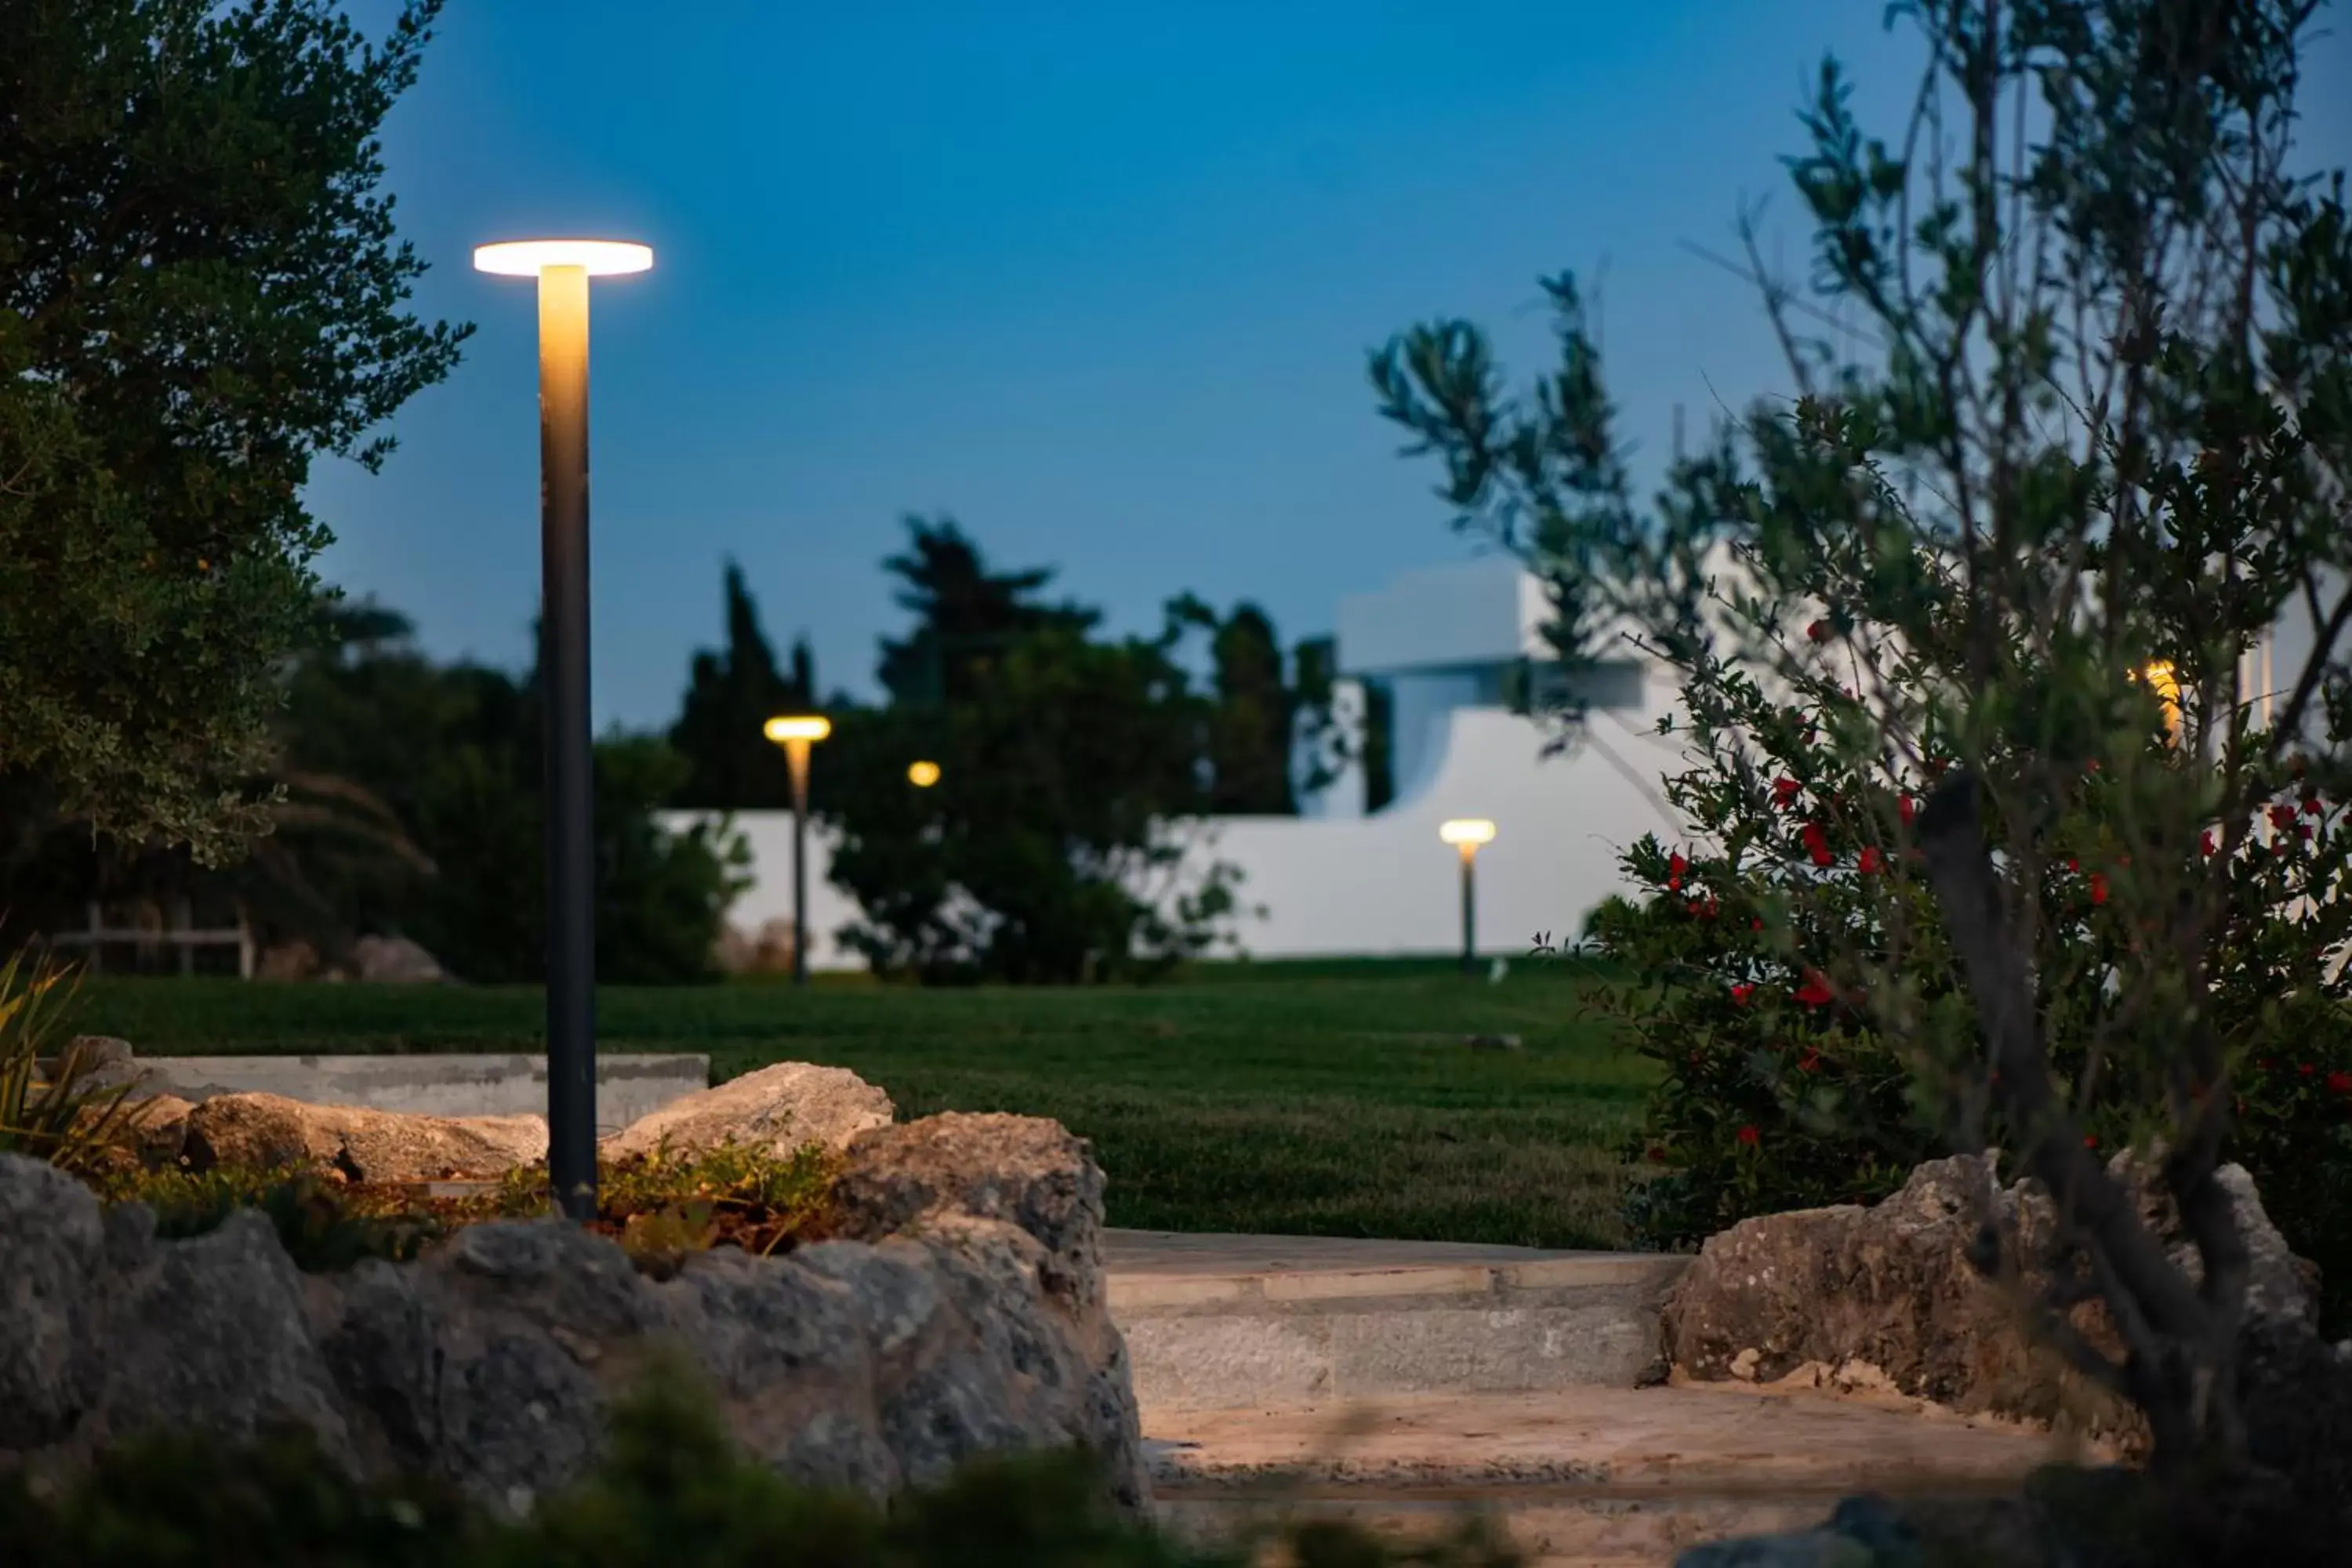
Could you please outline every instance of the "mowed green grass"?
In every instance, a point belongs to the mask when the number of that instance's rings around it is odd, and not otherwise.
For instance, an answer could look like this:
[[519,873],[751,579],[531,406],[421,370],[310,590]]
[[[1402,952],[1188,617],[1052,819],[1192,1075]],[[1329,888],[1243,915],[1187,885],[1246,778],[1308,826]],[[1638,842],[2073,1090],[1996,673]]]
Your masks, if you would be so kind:
[[[598,998],[602,1050],[707,1052],[718,1079],[787,1058],[846,1066],[886,1089],[907,1117],[945,1110],[1013,1111],[1054,1118],[1092,1141],[1108,1174],[1111,1223],[1141,1228],[1457,1240],[1572,1247],[1621,1246],[1622,1142],[1636,1121],[1652,1072],[1580,1008],[1578,977],[1565,967],[1521,963],[1499,984],[1465,978],[1442,963],[1216,964],[1164,985],[1139,988],[919,990],[823,977],[805,992],[767,983],[691,989],[605,989]],[[422,988],[93,979],[82,989],[80,1028],[126,1037],[145,1055],[537,1050],[541,995],[530,987]],[[1465,1036],[1515,1034],[1518,1051],[1469,1049]]]

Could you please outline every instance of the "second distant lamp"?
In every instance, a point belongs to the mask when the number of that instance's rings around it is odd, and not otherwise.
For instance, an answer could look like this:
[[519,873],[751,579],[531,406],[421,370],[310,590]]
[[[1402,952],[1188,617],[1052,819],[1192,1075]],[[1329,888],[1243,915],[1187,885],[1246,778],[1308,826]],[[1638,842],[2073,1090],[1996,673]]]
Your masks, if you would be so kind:
[[1496,824],[1487,819],[1452,819],[1440,824],[1439,834],[1442,841],[1457,848],[1460,863],[1461,918],[1462,944],[1460,963],[1465,974],[1475,972],[1475,864],[1477,849],[1496,837]]
[[784,749],[790,771],[793,800],[793,939],[792,976],[794,986],[806,986],[809,979],[808,962],[806,842],[809,769],[812,745],[829,737],[832,728],[828,718],[814,715],[772,717],[763,727],[764,737]]

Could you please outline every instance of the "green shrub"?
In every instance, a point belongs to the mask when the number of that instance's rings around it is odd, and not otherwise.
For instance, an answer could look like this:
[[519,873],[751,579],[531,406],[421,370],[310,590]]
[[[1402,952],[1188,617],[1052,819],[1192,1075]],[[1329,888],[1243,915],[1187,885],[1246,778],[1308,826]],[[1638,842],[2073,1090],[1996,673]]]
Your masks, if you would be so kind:
[[[946,1485],[881,1509],[859,1498],[803,1489],[737,1453],[688,1381],[669,1375],[615,1409],[605,1458],[583,1485],[544,1500],[528,1522],[496,1521],[441,1487],[412,1480],[359,1486],[336,1470],[308,1434],[277,1434],[238,1447],[195,1436],[161,1437],[108,1454],[82,1481],[54,1495],[37,1493],[20,1475],[0,1479],[0,1560],[16,1568],[184,1568],[229,1563],[257,1568],[1236,1568],[1258,1558],[1259,1542],[1213,1551],[1189,1549],[1113,1510],[1093,1467],[1070,1453],[1001,1458],[972,1465]],[[1291,1532],[1283,1544],[1297,1568],[1374,1568],[1418,1562],[1433,1568],[1505,1568],[1519,1560],[1482,1528],[1432,1546],[1398,1550],[1350,1528],[1318,1524]]]
[[75,971],[47,955],[18,950],[0,962],[0,1152],[44,1161],[68,1171],[85,1172],[107,1164],[134,1133],[136,1110],[127,1102],[130,1083],[100,1084],[90,1081],[89,1055],[70,1040],[54,1056],[48,1055],[65,1031],[66,1009],[78,984]]
[[[1685,1246],[1749,1215],[1886,1196],[1918,1162],[1948,1152],[1938,1116],[1950,1083],[1916,1048],[1900,1052],[1874,1023],[1877,1007],[1895,1004],[1959,1038],[1973,1038],[1972,1017],[1925,880],[1900,849],[1915,805],[1885,776],[1843,767],[1802,712],[1773,710],[1751,691],[1739,716],[1742,750],[1702,746],[1694,769],[1667,782],[1670,801],[1691,822],[1694,843],[1677,850],[1645,837],[1621,861],[1642,897],[1604,903],[1589,924],[1589,945],[1610,963],[1588,1003],[1629,1027],[1639,1049],[1664,1069],[1631,1155],[1655,1173],[1633,1189],[1629,1223],[1653,1245]],[[2245,1164],[2290,1244],[2321,1266],[2327,1319],[2340,1324],[2352,1306],[2352,980],[2332,962],[2352,931],[2352,903],[2327,896],[2352,862],[2352,819],[2289,775],[2281,779],[2281,804],[2220,873],[2223,907],[2206,959],[2214,1027],[2226,1047],[2236,1111],[2226,1155]],[[2098,978],[2139,962],[2139,935],[2119,911],[2146,905],[2120,895],[2129,881],[2213,871],[2214,834],[2180,847],[2179,867],[2134,866],[2111,823],[2123,770],[2092,765],[2069,798],[2050,803],[2051,875],[2040,890],[2039,915],[2055,938],[2040,990],[2061,1086],[2097,1148],[2119,1148],[2153,1131],[2137,1119],[2145,1099],[2097,1092],[2088,1057],[2119,1028],[2165,1027],[2164,1020],[2117,1017]],[[2184,766],[2161,737],[2151,737],[2148,766]],[[1853,984],[1855,973],[1885,974],[1881,994]]]
[[[434,1198],[412,1185],[352,1184],[322,1171],[227,1166],[211,1169],[111,1167],[89,1173],[89,1183],[108,1203],[140,1202],[154,1210],[159,1237],[183,1238],[214,1230],[240,1208],[266,1215],[297,1266],[310,1273],[340,1270],[368,1258],[405,1260],[461,1226],[490,1220],[535,1217],[554,1212],[546,1166],[520,1166],[486,1193]],[[641,1268],[663,1278],[675,1271],[687,1253],[725,1244],[763,1256],[824,1235],[838,1158],[818,1144],[785,1154],[730,1142],[687,1155],[663,1148],[648,1155],[600,1163],[598,1215],[591,1226],[617,1238]]]

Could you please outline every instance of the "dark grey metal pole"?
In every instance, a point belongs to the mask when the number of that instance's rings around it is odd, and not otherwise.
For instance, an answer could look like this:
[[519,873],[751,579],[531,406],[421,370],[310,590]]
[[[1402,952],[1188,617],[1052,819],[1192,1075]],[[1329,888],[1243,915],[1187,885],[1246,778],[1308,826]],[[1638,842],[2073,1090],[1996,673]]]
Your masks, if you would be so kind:
[[1475,855],[1474,845],[1464,844],[1460,855],[1461,875],[1460,879],[1462,937],[1461,969],[1465,975],[1474,973],[1475,965]]
[[589,279],[584,268],[545,268],[539,276],[543,574],[541,670],[545,712],[546,982],[545,988],[550,1183],[562,1212],[575,1219],[593,1217],[596,1206],[593,767],[590,678],[587,406]]
[[788,743],[788,758],[791,767],[793,806],[793,936],[792,983],[798,988],[809,984],[807,926],[806,829],[810,742],[795,738]]

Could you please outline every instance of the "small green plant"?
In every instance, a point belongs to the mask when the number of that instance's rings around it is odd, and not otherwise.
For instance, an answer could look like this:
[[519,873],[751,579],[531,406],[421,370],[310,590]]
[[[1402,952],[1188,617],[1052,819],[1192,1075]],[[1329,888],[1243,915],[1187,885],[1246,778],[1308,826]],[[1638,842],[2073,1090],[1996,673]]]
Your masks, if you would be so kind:
[[[540,1216],[554,1212],[545,1165],[519,1167],[484,1193],[433,1197],[408,1184],[349,1183],[328,1172],[225,1166],[199,1172],[178,1166],[149,1169],[118,1163],[89,1170],[84,1176],[106,1203],[142,1202],[155,1213],[158,1235],[178,1239],[210,1232],[240,1209],[256,1209],[269,1218],[297,1266],[313,1273],[341,1269],[370,1257],[405,1261],[431,1242],[471,1223]],[[616,1238],[642,1269],[660,1279],[673,1275],[690,1253],[726,1244],[763,1257],[824,1234],[838,1158],[819,1144],[785,1153],[729,1142],[688,1154],[667,1149],[601,1164],[599,1212],[591,1227]]]
[[133,1084],[93,1084],[90,1057],[78,1042],[70,1042],[51,1060],[46,1053],[65,1031],[66,1016],[79,984],[77,972],[43,952],[30,958],[21,948],[0,963],[0,1152],[37,1159],[78,1173],[104,1164],[135,1130],[136,1114],[127,1100]]
[[1189,1547],[1111,1508],[1097,1468],[1072,1452],[1010,1457],[976,1462],[943,1486],[903,1497],[886,1509],[859,1497],[800,1488],[738,1453],[690,1378],[665,1374],[615,1408],[604,1462],[580,1485],[549,1498],[522,1523],[497,1521],[445,1488],[410,1479],[361,1486],[338,1470],[307,1433],[277,1433],[243,1447],[190,1436],[160,1437],[110,1453],[76,1486],[43,1494],[16,1474],[0,1479],[0,1560],[16,1568],[168,1568],[232,1563],[261,1568],[331,1563],[350,1568],[642,1568],[689,1562],[700,1568],[759,1568],[783,1563],[835,1568],[1228,1568],[1273,1560],[1306,1568],[1509,1568],[1522,1560],[1490,1530],[1471,1527],[1433,1544],[1392,1545],[1351,1526],[1318,1522],[1212,1548]]

